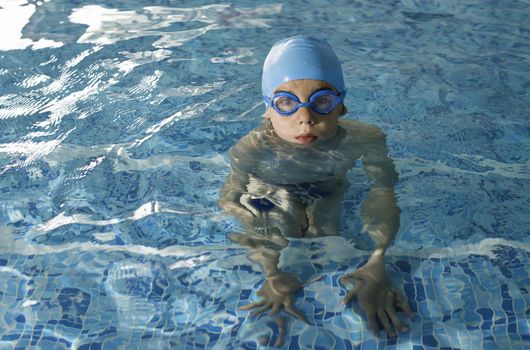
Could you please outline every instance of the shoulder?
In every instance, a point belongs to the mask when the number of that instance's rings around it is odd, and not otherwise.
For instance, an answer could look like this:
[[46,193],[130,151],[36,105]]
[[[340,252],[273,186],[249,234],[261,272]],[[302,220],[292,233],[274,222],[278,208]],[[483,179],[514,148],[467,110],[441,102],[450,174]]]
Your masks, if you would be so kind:
[[355,141],[362,142],[385,141],[385,135],[381,129],[376,125],[364,123],[356,120],[349,120],[343,119],[339,121],[339,126],[343,128],[347,133],[348,137],[355,140]]
[[263,151],[265,149],[266,131],[260,126],[259,126],[247,133],[247,134],[240,138],[236,144],[230,148],[228,154],[233,164],[249,164],[260,158]]
[[248,132],[247,134],[240,138],[236,144],[231,148],[231,152],[235,150],[238,150],[246,152],[251,151],[256,151],[263,148],[264,141],[266,137],[266,130],[264,130],[260,127],[257,127]]

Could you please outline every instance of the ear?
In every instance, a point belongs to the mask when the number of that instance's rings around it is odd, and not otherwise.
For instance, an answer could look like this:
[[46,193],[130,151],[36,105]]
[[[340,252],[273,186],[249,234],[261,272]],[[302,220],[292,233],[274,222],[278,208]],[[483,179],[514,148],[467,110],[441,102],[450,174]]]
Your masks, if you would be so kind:
[[342,110],[340,114],[338,115],[341,116],[345,115],[348,111],[347,107],[343,104],[342,105]]
[[268,119],[270,119],[270,108],[266,107],[266,109],[263,115],[263,118]]

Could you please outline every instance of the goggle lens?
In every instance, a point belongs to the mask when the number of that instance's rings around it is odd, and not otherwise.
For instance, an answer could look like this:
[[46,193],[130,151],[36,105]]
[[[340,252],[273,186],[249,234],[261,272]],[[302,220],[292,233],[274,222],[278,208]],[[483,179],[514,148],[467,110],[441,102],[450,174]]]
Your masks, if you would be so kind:
[[280,96],[273,99],[273,105],[274,109],[283,113],[289,113],[297,109],[298,107],[298,103],[300,103],[292,98],[293,97],[287,96]]
[[337,96],[329,94],[325,94],[325,95],[318,96],[313,102],[312,100],[312,105],[313,109],[320,113],[321,113],[325,114],[330,112],[327,111],[331,111],[333,105]]
[[272,107],[280,114],[286,116],[293,115],[300,107],[310,107],[319,114],[329,114],[339,103],[343,101],[345,95],[345,91],[338,95],[337,96],[333,90],[319,90],[310,97],[309,102],[301,102],[297,96],[288,92],[279,92],[274,94],[271,99],[264,95],[264,99],[267,104]]

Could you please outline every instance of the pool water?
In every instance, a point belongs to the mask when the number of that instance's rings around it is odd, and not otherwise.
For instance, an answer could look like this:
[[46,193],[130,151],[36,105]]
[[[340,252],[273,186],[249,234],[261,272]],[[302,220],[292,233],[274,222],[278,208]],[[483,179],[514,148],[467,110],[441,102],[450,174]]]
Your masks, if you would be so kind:
[[[307,317],[308,324],[288,319],[284,349],[528,349],[530,341],[529,255],[530,251],[530,112],[530,26],[528,1],[414,0],[392,1],[335,1],[329,6],[315,0],[282,2],[130,1],[1,0],[0,11],[0,349],[253,349],[271,347],[278,337],[278,328],[267,316],[255,317],[237,308],[258,299],[256,292],[264,281],[258,267],[248,259],[246,250],[230,242],[226,235],[241,228],[236,220],[217,208],[218,195],[230,168],[226,151],[261,121],[260,70],[267,51],[274,42],[287,36],[304,33],[327,39],[342,60],[348,94],[348,118],[378,125],[387,134],[388,146],[401,178],[396,188],[401,209],[401,227],[385,261],[393,282],[405,293],[417,315],[411,322],[411,332],[377,340],[368,330],[364,314],[355,303],[346,307],[339,304],[347,291],[337,279],[366,261],[373,244],[361,230],[359,206],[370,185],[359,167],[348,174],[352,186],[344,202],[342,236],[308,240],[293,240],[281,259],[284,270],[297,273],[300,279],[320,278],[295,295],[296,305]],[[259,343],[263,336],[270,336],[269,345]]]

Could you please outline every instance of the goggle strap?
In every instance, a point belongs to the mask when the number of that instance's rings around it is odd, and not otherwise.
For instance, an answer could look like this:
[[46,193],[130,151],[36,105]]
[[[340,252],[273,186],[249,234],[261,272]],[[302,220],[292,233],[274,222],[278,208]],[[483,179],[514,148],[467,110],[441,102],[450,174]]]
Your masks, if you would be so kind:
[[263,95],[263,98],[265,103],[268,107],[272,107],[273,106],[273,102],[272,99],[265,95]]

